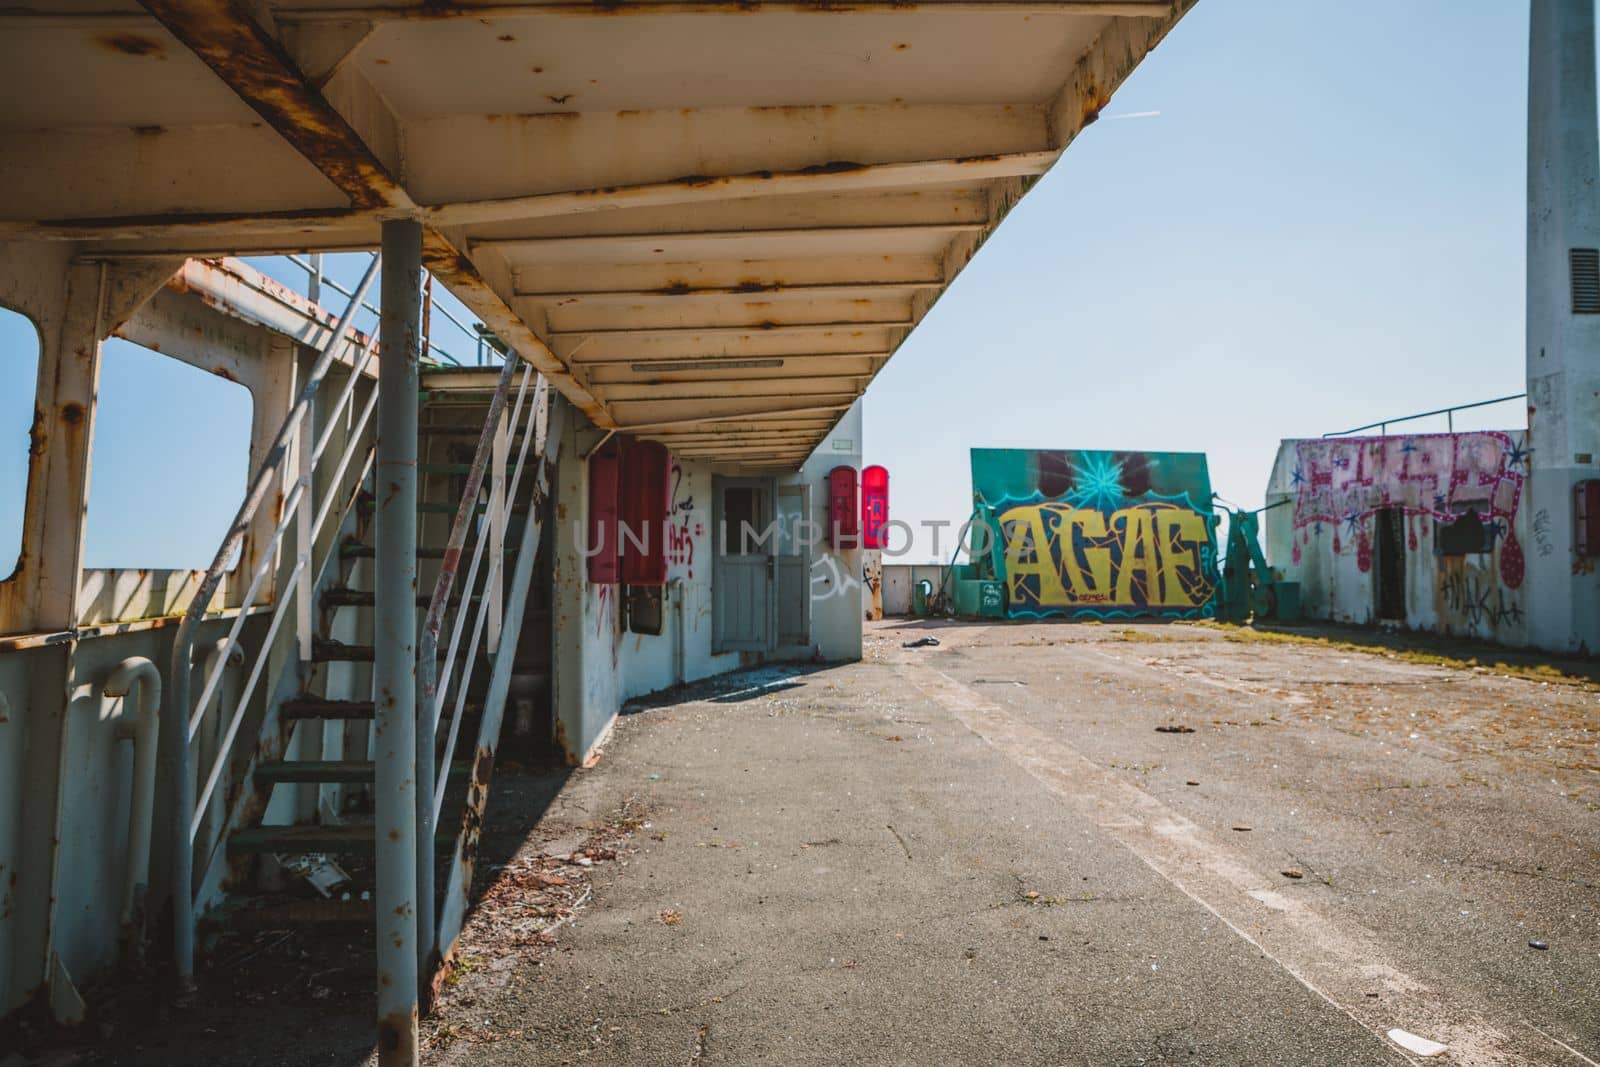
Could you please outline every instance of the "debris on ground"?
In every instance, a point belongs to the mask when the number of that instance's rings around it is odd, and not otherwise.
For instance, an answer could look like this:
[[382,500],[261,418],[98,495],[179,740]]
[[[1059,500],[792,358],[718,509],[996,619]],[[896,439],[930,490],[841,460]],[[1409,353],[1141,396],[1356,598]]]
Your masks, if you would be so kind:
[[1253,828],[1246,824],[1238,823],[1240,824],[1233,824],[1231,828],[1233,831],[1240,832],[1251,832]]
[[935,647],[940,645],[940,641],[936,638],[932,637],[923,637],[915,640],[903,643],[902,647],[907,648]]
[[1303,871],[1298,868],[1287,868],[1280,871],[1280,873],[1283,877],[1296,880],[1302,879],[1304,875]]
[[1440,1055],[1447,1051],[1449,1046],[1394,1027],[1387,1032],[1387,1036],[1399,1046],[1420,1057],[1429,1058]]
[[1549,947],[1547,942],[1540,940],[1530,940],[1528,944],[1530,948],[1541,951],[1548,951]]
[[615,860],[633,850],[626,846],[633,833],[649,827],[635,799],[629,798],[622,809],[597,828],[587,830],[580,846],[543,851],[539,842],[530,841],[510,862],[487,870],[487,883],[455,947],[452,964],[442,980],[435,1012],[423,1022],[424,1047],[443,1048],[458,1041],[485,1043],[512,1036],[462,1025],[456,1006],[471,1006],[477,994],[465,979],[479,971],[503,969],[491,962],[542,950],[555,943],[557,930],[574,919],[592,898],[591,880],[598,864]]
[[1192,787],[1199,786],[1200,782],[1196,780],[1187,780],[1185,784]]
[[1155,727],[1155,732],[1171,734],[1191,734],[1196,732],[1194,728],[1183,724],[1170,724]]
[[671,926],[680,926],[683,920],[680,912],[674,909],[664,909],[658,913],[657,919],[662,925]]
[[351,882],[351,876],[325,854],[316,853],[293,856],[276,856],[280,869],[285,873],[297,876],[324,898],[332,898],[335,892],[340,890]]

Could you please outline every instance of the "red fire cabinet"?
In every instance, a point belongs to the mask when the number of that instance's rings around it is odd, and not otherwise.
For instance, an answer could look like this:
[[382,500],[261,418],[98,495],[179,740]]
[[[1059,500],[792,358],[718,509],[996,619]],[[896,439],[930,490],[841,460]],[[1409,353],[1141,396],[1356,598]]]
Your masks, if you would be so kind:
[[873,465],[863,469],[861,477],[862,511],[862,545],[868,549],[882,549],[886,546],[889,511],[889,476],[885,467]]
[[619,498],[622,442],[614,436],[588,458],[589,494],[588,524],[586,549],[590,554],[587,561],[589,582],[609,585],[620,580],[618,543],[621,536],[618,527],[620,502]]
[[1580,557],[1591,557],[1600,556],[1600,480],[1588,479],[1577,482],[1574,488],[1574,515],[1575,519],[1574,542],[1575,553]]
[[858,546],[859,522],[859,513],[857,501],[857,472],[852,466],[842,465],[832,469],[828,476],[829,498],[830,543],[834,548],[853,548]]
[[666,528],[670,503],[671,460],[669,450],[659,442],[630,440],[623,450],[621,481],[621,518],[626,530],[620,540],[622,582],[627,585],[664,586],[667,579]]

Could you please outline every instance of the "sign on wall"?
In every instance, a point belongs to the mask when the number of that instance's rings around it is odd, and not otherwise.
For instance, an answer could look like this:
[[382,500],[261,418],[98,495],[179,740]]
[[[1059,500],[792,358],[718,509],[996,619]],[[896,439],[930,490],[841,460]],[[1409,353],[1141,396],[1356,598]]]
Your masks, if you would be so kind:
[[1177,618],[1211,617],[1217,576],[1209,475],[1204,454],[1062,450],[975,449],[970,453],[975,500],[993,511],[1001,533],[1009,617],[1060,615],[1103,618],[1146,616]]

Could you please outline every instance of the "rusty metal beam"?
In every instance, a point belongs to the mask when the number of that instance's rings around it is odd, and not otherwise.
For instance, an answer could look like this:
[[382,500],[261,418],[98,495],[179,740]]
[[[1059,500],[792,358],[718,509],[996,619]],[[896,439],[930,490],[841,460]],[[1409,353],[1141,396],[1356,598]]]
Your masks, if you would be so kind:
[[756,426],[765,416],[780,419],[789,416],[828,414],[835,415],[849,409],[851,402],[801,406],[778,405],[760,406],[736,412],[698,415],[662,420],[621,424],[616,428],[622,432],[634,432],[663,430],[676,427],[705,425],[719,423],[746,421]]
[[1043,174],[1057,160],[1057,149],[967,157],[870,164],[843,161],[792,171],[763,171],[723,176],[689,175],[670,181],[475,201],[462,201],[423,209],[430,223],[441,226],[463,226],[528,220],[630,207],[673,206],[723,200],[785,195],[868,192],[924,185]]
[[940,289],[946,284],[943,278],[923,278],[887,281],[829,282],[791,284],[780,281],[742,283],[737,285],[717,286],[677,285],[653,289],[580,290],[558,291],[518,291],[514,295],[519,298],[569,301],[603,299],[646,299],[709,296],[759,296],[770,294],[808,293],[820,296],[832,294],[859,295],[863,291],[883,293]]
[[979,232],[987,228],[987,224],[974,222],[928,222],[924,223],[839,226],[804,226],[607,234],[603,233],[539,237],[515,237],[479,239],[470,241],[470,248],[491,247],[504,253],[557,251],[569,248],[591,248],[647,242],[660,248],[687,241],[738,241],[797,238],[844,238],[863,235],[875,236],[932,235],[966,232]]
[[558,390],[593,423],[607,430],[616,426],[611,415],[589,389],[576,378],[570,369],[505,301],[484,277],[472,260],[460,252],[442,235],[430,230],[425,232],[424,262],[429,271],[506,343],[543,373]]
[[140,0],[141,5],[220,77],[236,94],[360,209],[386,208],[408,210],[416,205],[363,138],[302,74],[282,44],[249,16],[241,5],[209,3],[202,0]]
[[690,356],[630,356],[596,359],[574,359],[574,363],[588,370],[656,364],[666,365],[636,372],[643,375],[688,370],[711,372],[741,369],[738,364],[748,364],[752,361],[776,361],[773,365],[780,365],[790,360],[805,363],[810,361],[834,359],[888,358],[888,353],[881,350],[818,352],[787,352],[768,355],[751,355],[737,354]]
[[550,330],[547,335],[552,338],[689,334],[709,336],[735,336],[781,333],[834,332],[844,330],[879,328],[910,328],[916,324],[909,318],[899,317],[892,319],[845,320],[809,323],[782,323],[772,322],[754,326],[671,325],[606,329]]
[[259,253],[330,248],[329,240],[345,240],[352,227],[370,229],[370,239],[355,247],[375,247],[379,224],[385,217],[398,217],[396,212],[339,208],[268,212],[211,213],[167,213],[152,215],[44,219],[37,221],[0,221],[0,238],[60,241],[109,241],[162,240],[176,243],[178,247],[160,250],[156,254],[199,255],[206,253],[227,254],[239,250],[238,244],[217,244],[219,240],[266,243]]
[[[415,216],[417,206],[358,132],[301,73],[283,45],[235,5],[214,5],[199,0],[140,0],[169,31],[202,59],[228,86],[350,199],[354,209]],[[423,256],[426,266],[503,340],[543,372],[562,393],[599,425],[610,426],[610,415],[484,279],[477,266],[435,227],[425,230]]]
[[912,0],[847,0],[841,3],[819,3],[814,0],[633,0],[629,2],[593,2],[506,0],[465,0],[455,3],[439,3],[434,0],[374,0],[370,3],[346,2],[324,6],[297,0],[275,7],[275,18],[285,22],[367,18],[388,19],[497,18],[543,15],[592,16],[692,14],[719,15],[770,12],[816,13],[883,12],[913,14],[933,11],[969,14],[1032,16],[1115,16],[1137,18],[1162,18],[1172,13],[1170,0],[940,0],[919,3]]

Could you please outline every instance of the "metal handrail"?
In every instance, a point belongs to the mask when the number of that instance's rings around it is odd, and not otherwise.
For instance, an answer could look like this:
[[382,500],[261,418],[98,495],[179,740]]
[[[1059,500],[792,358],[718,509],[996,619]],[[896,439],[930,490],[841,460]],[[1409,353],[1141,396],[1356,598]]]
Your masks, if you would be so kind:
[[[426,304],[424,316],[430,316],[436,312],[453,325],[474,344],[478,364],[482,365],[485,347],[481,333],[462,321],[441,304],[433,300],[431,285],[424,288]],[[352,295],[351,291],[324,273],[319,262],[309,262],[292,253],[284,256],[285,260],[305,271],[316,287],[325,286],[348,298]],[[460,361],[430,338],[427,347],[440,355],[451,365],[462,366]],[[364,301],[361,308],[375,315],[380,314],[380,308]]]
[[[416,732],[418,877],[419,929],[431,929],[433,892],[432,875],[433,858],[431,846],[434,813],[432,803],[436,734],[440,703],[437,664],[439,638],[471,521],[476,511],[484,474],[491,455],[517,361],[507,360],[492,398],[445,547],[432,596],[421,629],[417,662],[417,688],[419,719]],[[457,648],[453,639],[449,650],[452,658]],[[428,938],[424,937],[422,953],[426,954]],[[476,554],[468,588],[476,569]]]
[[[435,824],[442,809],[448,778],[447,770],[454,755],[468,691],[483,633],[491,608],[491,598],[486,594],[479,604],[465,661],[465,671],[457,686],[445,748],[439,759],[441,771],[434,787],[432,816]],[[502,524],[508,520],[525,465],[532,434],[524,434],[499,520]],[[490,584],[501,579],[503,572],[503,556],[491,561],[490,572],[485,581],[486,593]],[[547,383],[541,376],[531,410],[535,416],[546,395]],[[479,543],[480,551],[493,521],[493,516],[481,528]],[[524,392],[532,369],[529,365],[524,373],[523,386]],[[506,435],[514,434],[519,420],[515,417]],[[521,399],[519,395],[518,412],[520,416]],[[473,587],[469,576],[468,589]]]
[[1467,410],[1525,398],[1528,395],[1524,392],[1488,400],[1454,406],[1416,414],[1385,420],[1346,430],[1324,433],[1323,438],[1346,436],[1377,428],[1382,435],[1387,435],[1387,429],[1389,425],[1435,416],[1442,414],[1447,416],[1447,431],[1453,433],[1453,412]]
[[[189,696],[194,643],[208,607],[243,542],[272,484],[287,474],[283,469],[293,448],[304,454],[303,432],[316,397],[357,314],[380,266],[379,255],[374,254],[344,311],[310,371],[302,389],[285,416],[214,559],[190,603],[174,641],[168,701],[163,708],[161,740],[163,770],[174,788],[172,875],[174,910],[174,952],[180,985],[192,987],[194,938],[193,901],[193,845],[205,808],[225,768],[246,707],[269,658],[271,647],[291,600],[304,599],[306,586],[300,584],[298,597],[279,597],[246,687],[237,699],[228,731],[218,747],[200,805],[196,805],[195,784],[189,773],[189,744],[193,735]],[[273,562],[274,552],[309,492],[309,476],[303,475],[285,497],[282,514],[253,574],[243,602],[248,608]],[[238,641],[246,612],[241,612],[231,627],[224,650],[204,686],[199,707],[204,710],[219,683],[223,666]],[[371,340],[366,341],[335,411],[327,419],[330,430],[354,393],[354,384],[371,355]],[[284,586],[292,589],[309,567],[315,534],[298,547],[297,558]],[[310,470],[331,438],[326,430],[302,470]],[[340,464],[341,472],[362,437],[360,432],[352,434]],[[301,524],[301,533],[320,525]]]
[[[434,786],[448,784],[448,771],[484,623],[495,600],[491,593],[503,574],[503,537],[497,535],[510,513],[510,497],[505,492],[505,464],[498,458],[505,440],[515,434],[521,422],[532,366],[514,358],[507,358],[490,404],[452,525],[421,632],[417,662],[419,720],[416,733],[418,928],[427,932],[419,943],[419,962],[425,966],[433,946],[434,874],[433,830],[442,808],[443,790]],[[461,635],[485,551],[492,541],[491,559],[476,617],[465,671],[455,680]],[[440,639],[468,537],[476,528],[477,535],[441,671],[438,659]],[[456,698],[445,752],[441,760],[435,753],[442,711],[454,680]],[[492,462],[490,507],[475,523],[486,470]],[[508,421],[506,408],[510,388],[520,366],[522,380]],[[526,434],[514,478],[518,477],[527,442]]]

